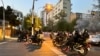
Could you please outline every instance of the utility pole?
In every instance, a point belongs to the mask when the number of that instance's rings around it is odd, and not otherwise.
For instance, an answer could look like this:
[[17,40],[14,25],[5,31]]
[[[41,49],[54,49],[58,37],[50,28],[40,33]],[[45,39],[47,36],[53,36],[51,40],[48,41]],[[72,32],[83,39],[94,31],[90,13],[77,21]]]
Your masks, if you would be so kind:
[[36,1],[38,0],[33,0],[32,12],[32,35],[34,35],[34,26],[35,24],[33,23],[35,23],[34,19],[35,21],[34,16],[34,5],[35,1]]
[[[100,0],[98,0],[98,1],[99,13],[100,11]],[[99,14],[100,16],[100,13]]]
[[5,40],[5,13],[4,4],[3,0],[1,0],[3,7],[3,40]]

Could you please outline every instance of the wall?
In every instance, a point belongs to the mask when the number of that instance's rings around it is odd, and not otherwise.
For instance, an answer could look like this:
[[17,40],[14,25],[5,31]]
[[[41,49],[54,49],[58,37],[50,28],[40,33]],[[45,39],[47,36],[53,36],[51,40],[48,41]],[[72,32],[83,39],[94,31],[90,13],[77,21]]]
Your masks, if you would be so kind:
[[[5,33],[5,34],[6,37],[10,37],[11,33],[11,29],[10,28],[6,28]],[[2,38],[3,34],[2,27],[0,27],[0,40],[1,42],[3,40],[3,36]]]

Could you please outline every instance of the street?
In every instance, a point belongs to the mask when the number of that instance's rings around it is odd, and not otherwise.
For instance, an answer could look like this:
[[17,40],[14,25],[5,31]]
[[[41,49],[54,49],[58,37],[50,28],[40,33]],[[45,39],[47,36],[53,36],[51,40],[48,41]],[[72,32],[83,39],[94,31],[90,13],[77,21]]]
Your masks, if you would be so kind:
[[16,42],[16,40],[14,40],[8,41],[2,44],[0,44],[0,56],[66,56],[61,52],[59,51],[54,47],[53,46],[50,39],[48,38],[47,37],[46,41],[44,41],[43,45],[41,47],[37,45],[33,44],[26,45],[25,42],[21,42],[20,44],[20,42]]
[[[0,56],[85,56],[85,54],[87,54],[86,56],[100,56],[100,4],[100,0],[61,0],[11,0],[13,1],[8,0],[4,1],[5,0],[0,0]],[[90,43],[94,44],[98,44],[99,46],[91,46]],[[42,46],[41,44],[42,42]]]
[[[51,39],[48,37],[43,38],[45,39],[45,40],[42,45],[43,46],[39,46],[35,44],[27,44],[24,42],[15,42],[17,41],[12,39],[2,43],[0,43],[0,56],[68,56],[64,54],[60,51],[61,50],[53,46]],[[92,47],[91,50],[87,55],[88,56],[100,56],[100,52],[99,54],[100,50],[100,47]]]
[[100,47],[95,46],[93,47],[92,47],[90,52],[88,52],[87,56],[100,56]]

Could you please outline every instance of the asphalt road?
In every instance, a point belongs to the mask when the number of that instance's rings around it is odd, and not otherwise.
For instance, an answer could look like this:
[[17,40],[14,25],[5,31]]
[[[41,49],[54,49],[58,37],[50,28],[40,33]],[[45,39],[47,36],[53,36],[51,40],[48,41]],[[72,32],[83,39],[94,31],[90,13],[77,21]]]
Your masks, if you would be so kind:
[[[53,46],[51,39],[48,37],[43,38],[45,39],[45,40],[42,45],[43,46],[39,46],[35,44],[28,44],[24,42],[15,42],[17,41],[12,39],[2,43],[0,43],[0,56],[68,56],[64,54],[60,51],[61,50]],[[100,47],[94,46],[92,46],[91,49],[86,56],[100,56]]]
[[45,40],[42,45],[43,46],[39,46],[35,44],[28,44],[24,42],[16,42],[16,40],[11,40],[1,43],[0,44],[0,56],[67,56],[63,54],[63,53],[56,49],[56,47],[53,47],[51,40],[49,38],[45,38]]
[[100,47],[96,46],[92,46],[90,51],[88,52],[87,56],[100,56]]

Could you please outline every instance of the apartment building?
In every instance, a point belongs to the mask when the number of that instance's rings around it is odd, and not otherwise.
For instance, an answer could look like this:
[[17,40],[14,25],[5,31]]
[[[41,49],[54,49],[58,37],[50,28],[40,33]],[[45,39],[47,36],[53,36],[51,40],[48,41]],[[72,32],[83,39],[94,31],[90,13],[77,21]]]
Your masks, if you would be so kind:
[[42,12],[41,10],[41,15],[42,25],[45,26],[46,26],[46,11],[44,9]]
[[59,0],[59,1],[54,7],[52,11],[47,14],[47,20],[50,19],[55,21],[55,16],[56,16],[62,11],[64,11],[66,15],[67,16],[63,19],[66,19],[66,21],[69,21],[70,17],[71,9],[71,1],[69,0]]
[[[54,21],[54,22],[58,21],[55,19],[55,15],[56,16],[62,11],[64,11],[66,15],[67,16],[63,18],[67,20],[65,21],[69,21],[70,17],[71,9],[71,1],[69,0],[59,0],[57,4],[54,6],[53,7],[52,12],[51,10],[48,14],[44,13],[45,16],[43,17],[43,14],[41,17],[45,19],[47,20],[43,23],[45,23],[45,27],[48,23],[48,21],[49,19]],[[41,15],[43,13],[42,11]]]

